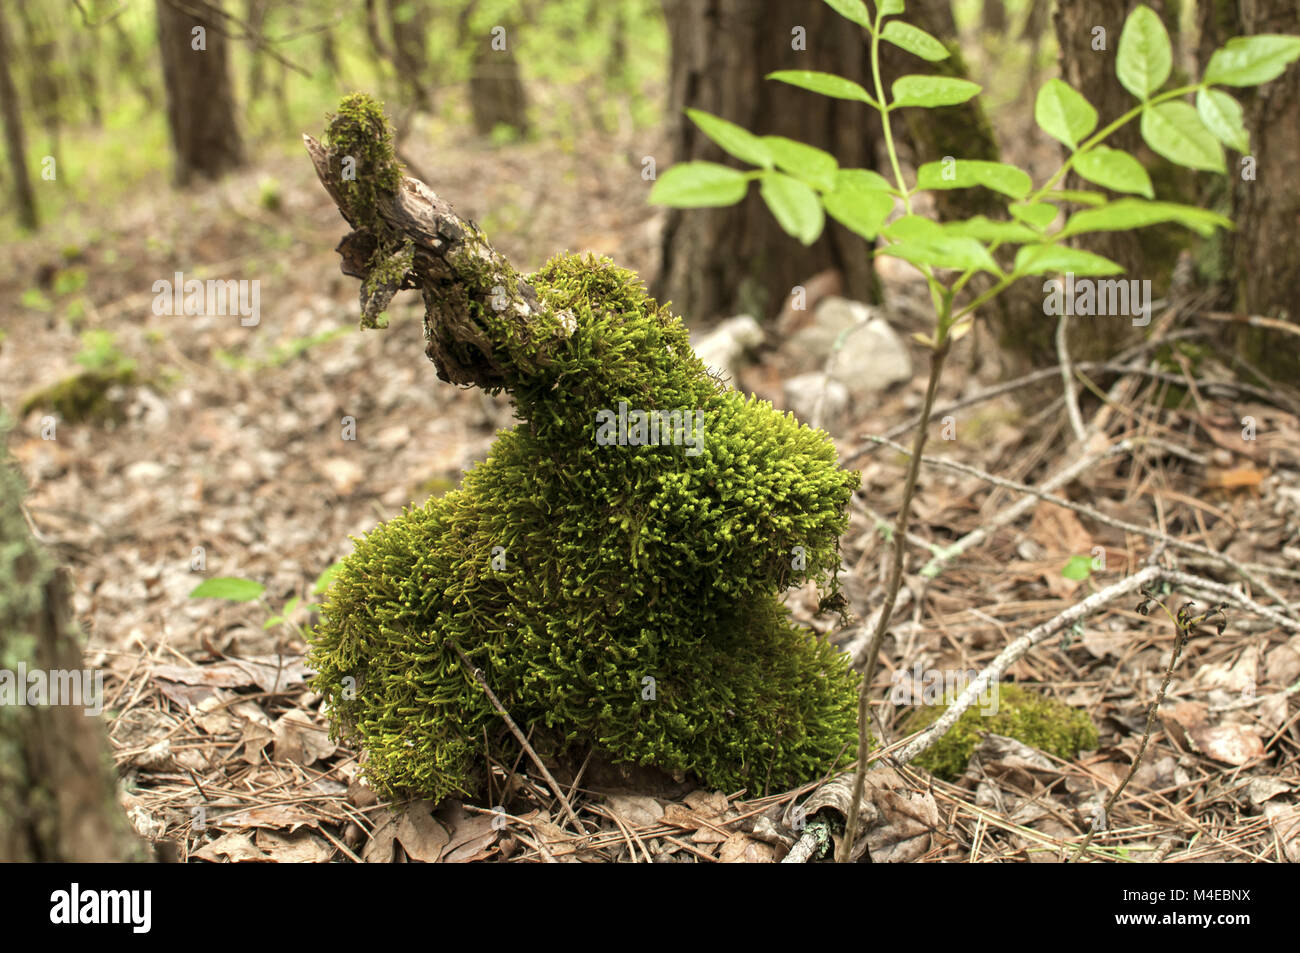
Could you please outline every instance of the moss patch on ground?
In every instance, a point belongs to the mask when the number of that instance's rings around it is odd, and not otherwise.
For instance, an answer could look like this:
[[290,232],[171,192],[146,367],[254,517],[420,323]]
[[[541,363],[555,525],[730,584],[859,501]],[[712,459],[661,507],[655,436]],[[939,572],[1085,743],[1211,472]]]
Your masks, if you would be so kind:
[[[913,762],[943,780],[954,781],[962,775],[984,732],[1015,738],[1025,744],[1065,760],[1073,760],[1080,750],[1094,749],[1098,743],[1097,728],[1087,713],[1013,683],[1000,683],[997,714],[984,715],[977,706],[965,711],[950,731],[932,747]],[[940,717],[946,709],[946,704],[922,707],[912,713],[904,723],[905,732],[912,733],[927,727]]]

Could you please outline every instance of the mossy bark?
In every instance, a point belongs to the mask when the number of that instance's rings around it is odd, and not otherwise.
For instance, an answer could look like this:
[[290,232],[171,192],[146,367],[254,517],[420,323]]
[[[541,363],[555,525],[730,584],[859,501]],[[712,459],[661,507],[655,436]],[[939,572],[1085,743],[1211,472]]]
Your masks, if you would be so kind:
[[[70,705],[0,705],[0,862],[104,862],[140,859],[143,853],[116,801],[114,774],[101,721]],[[24,482],[6,451],[0,433],[0,668],[15,673],[21,664],[27,672],[82,671],[83,665],[80,641],[71,618],[69,577],[32,538],[21,510]]]

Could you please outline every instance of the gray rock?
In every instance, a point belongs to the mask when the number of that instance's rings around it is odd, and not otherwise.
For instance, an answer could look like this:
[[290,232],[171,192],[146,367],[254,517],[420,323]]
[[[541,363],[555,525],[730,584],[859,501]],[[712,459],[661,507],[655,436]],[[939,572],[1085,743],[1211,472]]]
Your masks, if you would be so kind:
[[814,371],[784,380],[783,387],[786,408],[808,424],[833,431],[837,429],[849,407],[850,397],[849,389],[841,382],[822,371]]
[[832,378],[847,387],[851,399],[882,391],[895,384],[910,380],[913,372],[910,354],[906,345],[892,327],[869,306],[840,297],[831,296],[823,300],[816,309],[811,322],[791,336],[784,346],[790,373],[825,371],[830,358],[829,372]]
[[711,331],[692,342],[695,352],[705,364],[734,384],[737,371],[745,362],[746,354],[762,343],[764,337],[762,329],[754,318],[748,315],[739,315],[723,321]]

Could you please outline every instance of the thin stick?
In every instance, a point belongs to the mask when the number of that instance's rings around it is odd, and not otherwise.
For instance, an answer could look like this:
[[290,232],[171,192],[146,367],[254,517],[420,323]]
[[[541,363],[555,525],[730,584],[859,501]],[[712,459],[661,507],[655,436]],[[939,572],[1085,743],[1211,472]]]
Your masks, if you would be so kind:
[[[884,638],[889,626],[901,581],[911,503],[918,477],[922,455],[928,432],[926,427],[917,427],[899,512],[894,528],[893,557],[884,601],[867,654],[866,665],[859,691],[858,718],[859,734],[857,754],[857,767],[844,837],[837,860],[842,863],[848,862],[857,830],[860,801],[864,789],[868,750],[870,709],[869,704],[871,687]],[[949,339],[945,339],[931,351],[929,379],[920,419],[928,420],[933,406],[944,363],[950,347]]]
[[1073,369],[1067,347],[1068,311],[1063,311],[1058,322],[1055,340],[1069,421],[1077,442],[1082,443],[1087,439],[1073,378]]
[[[1268,583],[1256,577],[1237,561],[1198,544],[1178,539],[1162,532],[1112,517],[1090,506],[1049,495],[1043,490],[993,475],[970,465],[938,457],[924,457],[922,462],[942,468],[977,477],[996,486],[1028,494],[1074,511],[1110,527],[1162,542],[1171,547],[1209,558],[1233,570],[1249,583],[1275,600],[1288,617],[1292,615],[1287,600]],[[911,453],[905,447],[884,438],[870,435],[864,438],[889,447],[905,454]]]
[[544,777],[552,791],[564,809],[567,816],[581,834],[587,833],[560,786],[532,747],[523,733],[501,703],[487,682],[481,669],[473,665],[459,646],[454,640],[449,639],[448,642],[459,657],[463,665],[483,690],[492,705],[502,717],[509,729],[533,763]]

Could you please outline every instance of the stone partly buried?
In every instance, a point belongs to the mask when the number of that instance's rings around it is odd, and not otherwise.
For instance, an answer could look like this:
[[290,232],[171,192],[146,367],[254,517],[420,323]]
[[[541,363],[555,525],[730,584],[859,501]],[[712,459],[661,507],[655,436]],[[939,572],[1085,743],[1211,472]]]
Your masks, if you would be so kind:
[[[913,367],[908,347],[884,317],[868,305],[835,296],[824,297],[810,313],[787,312],[771,333],[778,352],[770,360],[782,377],[780,398],[786,408],[802,419],[835,430],[851,410],[863,410],[872,397],[894,385],[912,380]],[[694,344],[698,356],[721,378],[741,387],[740,375],[765,339],[764,331],[752,317],[745,315],[730,318],[698,337]]]

